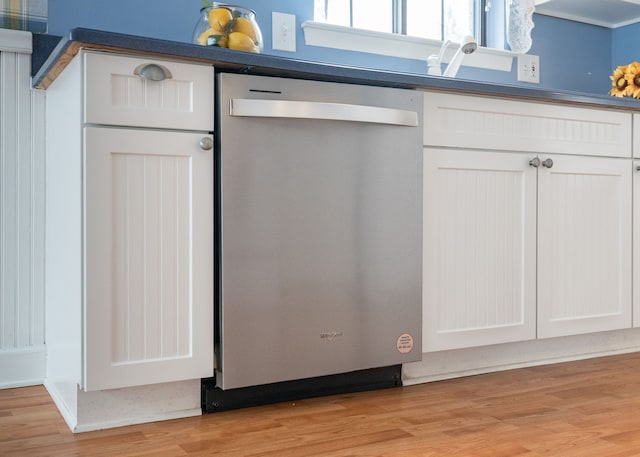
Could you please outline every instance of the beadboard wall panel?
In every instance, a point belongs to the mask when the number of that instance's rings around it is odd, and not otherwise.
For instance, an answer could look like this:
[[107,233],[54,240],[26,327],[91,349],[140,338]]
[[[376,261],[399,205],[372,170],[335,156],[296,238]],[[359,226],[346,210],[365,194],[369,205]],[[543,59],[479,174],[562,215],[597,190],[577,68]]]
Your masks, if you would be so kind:
[[[45,221],[44,200],[45,195],[44,160],[44,92],[32,91],[30,80],[31,55],[28,49],[16,52],[3,50],[0,42],[0,388],[43,383],[45,363],[44,282],[44,225]],[[15,31],[17,42],[31,43],[30,35]]]

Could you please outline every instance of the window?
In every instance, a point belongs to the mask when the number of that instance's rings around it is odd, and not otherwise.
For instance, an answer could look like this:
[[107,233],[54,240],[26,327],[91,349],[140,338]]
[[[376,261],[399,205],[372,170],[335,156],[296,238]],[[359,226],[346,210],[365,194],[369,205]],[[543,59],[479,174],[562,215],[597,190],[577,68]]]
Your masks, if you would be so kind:
[[447,39],[457,42],[465,35],[472,34],[480,43],[484,44],[482,25],[485,10],[489,7],[489,0],[315,0],[315,20],[328,23],[384,32],[398,33],[443,41]]
[[[505,11],[509,2],[497,2],[490,0],[314,0],[314,20],[306,21],[302,24],[306,45],[387,56],[424,62],[430,56],[439,52],[443,41],[449,40],[460,43],[463,35],[473,34],[480,46],[473,56],[465,60],[464,65],[493,71],[512,72],[514,53],[505,50]],[[407,63],[410,72],[416,72],[414,63]],[[372,66],[387,65],[376,61]],[[342,55],[335,55],[340,60]]]

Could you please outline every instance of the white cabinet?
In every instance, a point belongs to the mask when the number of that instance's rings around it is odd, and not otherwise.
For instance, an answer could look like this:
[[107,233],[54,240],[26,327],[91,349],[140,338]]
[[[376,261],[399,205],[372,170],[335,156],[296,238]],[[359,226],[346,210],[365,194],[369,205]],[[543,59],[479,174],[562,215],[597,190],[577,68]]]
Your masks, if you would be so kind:
[[636,160],[633,164],[633,231],[633,278],[633,327],[640,327],[640,161]]
[[551,337],[626,328],[631,327],[631,198],[632,194],[630,161],[625,159],[564,156],[554,156],[552,168],[539,167],[538,179],[538,338]]
[[633,277],[633,323],[634,327],[640,327],[640,159],[640,141],[640,114],[634,114],[633,157],[635,160],[632,167],[633,181]]
[[424,193],[423,344],[425,352],[523,340],[535,338],[536,323],[535,306],[536,264],[536,169],[528,166],[526,156],[521,154],[439,149],[427,148],[424,157]]
[[[73,391],[67,384],[78,385],[86,392],[213,376],[213,271],[214,267],[213,224],[213,94],[214,74],[212,66],[81,51],[48,90],[47,163],[47,325],[49,359],[48,384],[60,384],[59,392]],[[139,72],[147,66],[167,72],[160,78],[144,78]],[[67,404],[79,403],[70,394]]]
[[[631,326],[631,123],[631,114],[457,95],[433,93],[425,96],[424,231],[423,348],[425,352],[626,328]],[[560,151],[585,154],[568,156]]]
[[86,285],[84,386],[87,391],[212,376],[213,365],[213,179],[213,153],[199,148],[203,133],[126,130],[87,127],[85,131],[86,157],[85,232]]

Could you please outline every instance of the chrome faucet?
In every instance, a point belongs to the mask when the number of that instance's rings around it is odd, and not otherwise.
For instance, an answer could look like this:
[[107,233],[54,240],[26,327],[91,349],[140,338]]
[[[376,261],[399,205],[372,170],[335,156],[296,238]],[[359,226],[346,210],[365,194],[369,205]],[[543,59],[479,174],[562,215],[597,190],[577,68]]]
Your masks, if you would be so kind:
[[444,71],[442,71],[441,66],[445,53],[449,46],[454,43],[448,40],[444,42],[438,54],[430,55],[427,59],[428,75],[451,77],[455,77],[465,56],[474,52],[475,52],[478,46],[476,41],[472,36],[468,35],[464,37],[458,49]]

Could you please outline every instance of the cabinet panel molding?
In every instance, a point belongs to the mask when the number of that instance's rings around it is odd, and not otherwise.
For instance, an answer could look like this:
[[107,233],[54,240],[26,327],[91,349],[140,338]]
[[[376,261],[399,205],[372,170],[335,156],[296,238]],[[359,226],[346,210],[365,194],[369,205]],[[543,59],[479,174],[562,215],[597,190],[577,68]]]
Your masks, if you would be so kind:
[[109,83],[112,95],[113,106],[121,109],[170,111],[178,113],[187,113],[192,110],[193,96],[193,82],[189,81],[166,80],[161,82],[148,81],[134,75],[112,74]]
[[[192,158],[168,155],[113,153],[112,160],[113,269],[114,317],[112,336],[114,343],[113,362],[119,363],[143,360],[185,356],[189,355],[190,287],[192,276],[189,239],[185,235],[191,232],[192,210],[191,195],[183,189],[188,188],[192,171]],[[145,303],[141,308],[136,303]]]

